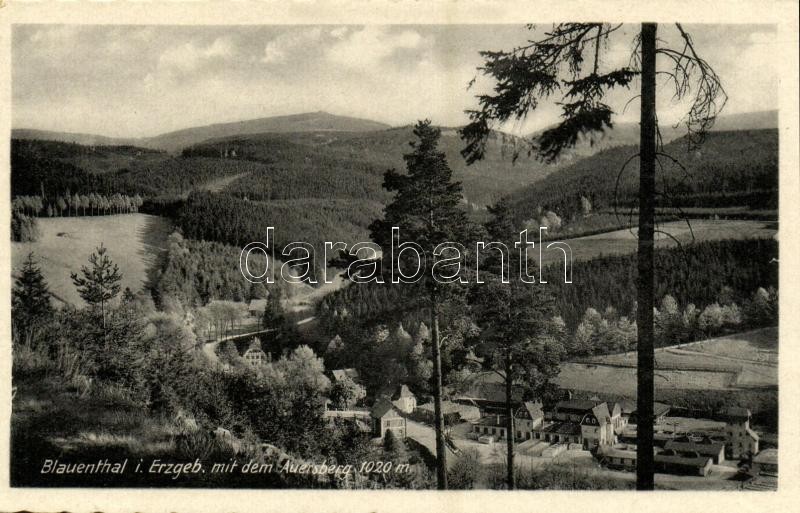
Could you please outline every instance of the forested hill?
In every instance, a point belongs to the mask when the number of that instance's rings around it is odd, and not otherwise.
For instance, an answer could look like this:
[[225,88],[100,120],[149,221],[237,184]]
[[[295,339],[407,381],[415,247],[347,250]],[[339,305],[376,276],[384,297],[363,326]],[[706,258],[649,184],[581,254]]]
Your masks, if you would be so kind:
[[313,131],[336,132],[365,132],[385,129],[390,127],[382,123],[364,119],[335,115],[324,112],[315,112],[292,115],[271,117],[227,123],[221,123],[175,131],[148,138],[143,142],[143,146],[162,149],[172,152],[178,152],[184,148],[211,139],[261,133],[280,133]]
[[[753,208],[777,208],[779,172],[778,167],[778,129],[724,131],[708,133],[702,145],[692,148],[684,137],[665,145],[657,167],[657,188],[664,193],[658,200],[658,205],[666,207],[716,207],[749,206]],[[532,217],[539,207],[553,211],[566,220],[581,215],[581,196],[588,198],[595,211],[611,208],[614,204],[615,189],[620,206],[635,205],[638,192],[638,163],[634,158],[620,175],[623,166],[638,151],[636,146],[627,145],[611,148],[568,165],[535,184],[521,189],[509,196],[518,222]]]
[[[384,171],[392,167],[401,171],[406,167],[402,156],[410,151],[409,143],[415,139],[411,126],[366,132],[337,132],[315,131],[291,133],[267,133],[211,140],[185,149],[183,155],[189,157],[209,157],[256,161],[268,164],[272,170],[270,176],[251,176],[231,186],[228,192],[254,199],[284,199],[286,195],[276,194],[276,182],[288,180],[295,181],[321,181],[327,182],[340,181],[355,182],[348,186],[368,187],[370,199],[383,200],[385,195],[380,186]],[[519,139],[496,131],[487,143],[486,159],[468,167],[460,153],[463,146],[456,129],[443,128],[440,146],[454,172],[454,179],[462,182],[466,201],[476,208],[482,208],[514,190],[537,181],[556,170],[557,166],[547,165],[530,158],[522,157],[513,163],[512,156],[515,144],[520,144]]]

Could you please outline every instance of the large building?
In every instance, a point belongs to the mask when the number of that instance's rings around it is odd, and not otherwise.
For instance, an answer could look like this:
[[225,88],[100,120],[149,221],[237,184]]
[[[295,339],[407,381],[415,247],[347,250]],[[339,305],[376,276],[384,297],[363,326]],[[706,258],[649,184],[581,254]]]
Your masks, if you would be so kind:
[[[544,412],[540,402],[526,402],[515,408],[514,436],[516,440],[539,440],[551,443],[580,444],[586,449],[609,446],[616,442],[616,430],[624,425],[619,404],[610,404],[597,400],[569,400],[559,402],[551,410]],[[505,439],[507,432],[505,416],[497,414],[483,416],[473,427],[473,431],[479,435],[491,435]]]
[[558,402],[553,409],[545,413],[544,422],[532,432],[534,439],[552,442],[581,444],[584,448],[589,450],[614,444],[616,440],[616,430],[624,425],[624,420],[621,416],[621,408],[615,404],[610,405],[597,399],[583,400],[570,400]]
[[737,459],[746,458],[758,454],[759,450],[759,437],[750,427],[749,423],[751,416],[751,412],[744,408],[730,408],[723,412],[723,416],[726,421],[725,436],[727,441],[726,446],[726,456],[733,459]]
[[[528,440],[532,439],[533,430],[542,425],[544,416],[541,403],[529,401],[513,407],[514,413],[514,427],[516,440]],[[500,413],[490,413],[480,418],[477,423],[473,424],[473,432],[479,435],[493,435],[505,439],[507,430],[506,422],[507,416]]]

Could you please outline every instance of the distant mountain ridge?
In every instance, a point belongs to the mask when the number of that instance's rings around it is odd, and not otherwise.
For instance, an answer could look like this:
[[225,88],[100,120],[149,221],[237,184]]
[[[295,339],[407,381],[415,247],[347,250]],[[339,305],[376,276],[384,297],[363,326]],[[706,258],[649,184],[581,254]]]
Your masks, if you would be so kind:
[[52,131],[21,128],[12,130],[12,139],[35,139],[75,143],[85,145],[106,145],[111,146],[130,145],[175,152],[206,140],[262,133],[282,133],[316,131],[347,132],[366,132],[389,129],[389,125],[371,120],[335,115],[320,111],[318,112],[260,118],[249,120],[208,125],[188,128],[157,135],[152,137],[134,138],[115,138],[91,134],[58,132]]
[[[116,138],[94,134],[61,132],[26,128],[12,128],[12,139],[35,139],[51,141],[72,142],[84,145],[105,145],[110,146],[131,145],[174,152],[210,140],[264,133],[335,132],[369,132],[386,130],[393,127],[387,124],[365,119],[331,114],[323,111],[260,118],[249,120],[220,123],[188,128],[144,138]],[[638,141],[638,123],[617,123],[613,129],[595,138],[594,145],[586,141],[569,152],[568,159],[590,155],[611,147],[634,144]],[[724,115],[718,119],[712,131],[746,130],[772,128],[778,128],[778,112],[774,110]],[[662,135],[665,144],[685,134],[684,129],[662,126]],[[445,136],[458,129],[453,127],[442,127]]]
[[[614,124],[614,128],[601,134],[595,134],[590,140],[586,138],[564,153],[561,162],[568,162],[577,158],[590,156],[610,148],[621,146],[638,145],[639,141],[639,124],[632,122],[620,122]],[[710,132],[773,129],[778,128],[778,111],[772,110],[722,115],[716,120]],[[686,135],[686,127],[680,124],[677,127],[669,124],[663,124],[659,127],[662,141],[666,144]],[[536,137],[542,131],[538,131],[525,135],[528,139]]]

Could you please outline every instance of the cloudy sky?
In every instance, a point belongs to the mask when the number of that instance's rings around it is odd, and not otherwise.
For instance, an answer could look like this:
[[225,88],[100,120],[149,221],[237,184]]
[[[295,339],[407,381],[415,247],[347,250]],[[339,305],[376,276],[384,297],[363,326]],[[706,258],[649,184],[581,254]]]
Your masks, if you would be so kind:
[[[172,26],[16,25],[13,31],[12,60],[13,126],[124,137],[149,136],[190,126],[320,110],[401,125],[426,117],[441,125],[461,125],[467,120],[463,110],[476,107],[474,95],[492,84],[481,79],[471,91],[466,88],[481,63],[480,50],[510,49],[534,35],[523,26],[242,26],[216,27]],[[776,31],[771,26],[704,26],[687,26],[701,55],[717,70],[730,98],[726,113],[777,109],[778,66],[775,60]],[[606,49],[603,66],[608,68],[628,61],[635,25],[615,35]],[[550,106],[528,119],[524,125],[505,128],[522,133],[554,123],[558,110]],[[659,111],[661,120],[674,121],[684,106],[670,102],[667,85],[661,88]],[[610,97],[611,106],[621,109],[632,94],[624,91]],[[659,34],[668,43],[675,40],[675,28],[663,25]],[[635,121],[639,109],[632,103],[621,118]]]

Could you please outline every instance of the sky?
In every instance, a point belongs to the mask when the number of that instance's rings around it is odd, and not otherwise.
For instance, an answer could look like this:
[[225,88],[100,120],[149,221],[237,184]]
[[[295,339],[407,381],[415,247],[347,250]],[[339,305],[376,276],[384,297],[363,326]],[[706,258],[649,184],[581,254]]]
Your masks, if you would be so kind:
[[[464,110],[477,108],[476,94],[489,91],[493,84],[476,69],[483,63],[479,51],[510,49],[543,32],[546,26],[531,30],[517,25],[419,26],[220,26],[14,25],[12,43],[12,121],[14,128],[31,128],[122,137],[145,137],[198,125],[316,111],[365,118],[399,127],[427,117],[438,125],[457,126],[467,122]],[[719,74],[729,98],[724,114],[778,109],[777,32],[772,25],[687,25],[698,51]],[[628,62],[637,25],[615,32],[604,49],[600,72]],[[523,134],[556,123],[559,109],[549,101],[523,122],[502,128]],[[659,117],[663,122],[676,123],[687,105],[672,102],[669,86],[662,77],[659,93]],[[624,90],[611,93],[608,103],[620,113],[618,121],[636,121],[638,104],[622,108],[635,93]],[[660,25],[659,34],[665,44],[675,44],[677,32],[674,26]],[[470,90],[466,85],[478,74],[478,80]]]

